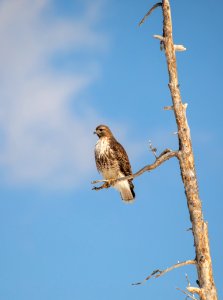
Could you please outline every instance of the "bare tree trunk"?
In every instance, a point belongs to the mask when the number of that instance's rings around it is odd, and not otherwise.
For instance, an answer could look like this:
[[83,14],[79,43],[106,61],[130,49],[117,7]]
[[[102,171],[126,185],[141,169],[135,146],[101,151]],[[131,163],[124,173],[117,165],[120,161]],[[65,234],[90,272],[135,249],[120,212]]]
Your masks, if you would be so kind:
[[[113,180],[113,181],[120,181],[128,179],[132,179],[143,174],[144,172],[153,170],[169,159],[175,157],[179,160],[182,180],[184,185],[193,233],[196,256],[194,260],[189,260],[176,264],[171,267],[161,271],[157,269],[152,272],[144,281],[133,284],[136,285],[140,284],[153,277],[157,278],[170,271],[176,268],[191,264],[195,264],[197,269],[198,277],[198,283],[199,287],[194,287],[188,286],[187,289],[190,294],[184,291],[182,292],[192,299],[196,299],[191,294],[198,294],[201,300],[217,300],[217,292],[213,277],[212,264],[210,252],[208,233],[208,227],[203,218],[201,201],[199,195],[192,145],[189,127],[187,121],[186,112],[187,104],[182,103],[178,80],[177,68],[175,51],[182,51],[187,50],[181,45],[173,45],[171,14],[169,0],[162,0],[162,2],[157,3],[152,7],[139,24],[140,26],[150,14],[158,7],[162,7],[163,15],[163,36],[155,35],[154,37],[160,40],[165,52],[169,76],[169,87],[172,99],[173,106],[163,108],[167,110],[173,109],[178,129],[179,151],[173,151],[169,149],[164,150],[159,156],[155,155],[156,159],[154,163],[146,166],[134,174]],[[96,184],[101,182],[108,183],[98,187],[94,187],[93,190],[98,190],[112,186],[112,180],[96,180],[91,183]],[[156,151],[150,147],[153,153]]]
[[178,129],[179,147],[178,157],[180,165],[182,178],[185,190],[190,217],[192,225],[196,255],[196,262],[199,284],[199,288],[187,288],[190,292],[199,294],[201,300],[217,300],[217,293],[213,277],[212,266],[208,235],[208,227],[206,222],[204,222],[202,211],[202,206],[198,190],[198,186],[194,162],[194,158],[189,127],[187,122],[186,111],[186,105],[182,103],[178,80],[176,58],[172,34],[172,26],[170,5],[168,0],[162,0],[163,18],[163,38],[162,42],[164,47],[169,75],[169,87],[172,99],[174,112]]

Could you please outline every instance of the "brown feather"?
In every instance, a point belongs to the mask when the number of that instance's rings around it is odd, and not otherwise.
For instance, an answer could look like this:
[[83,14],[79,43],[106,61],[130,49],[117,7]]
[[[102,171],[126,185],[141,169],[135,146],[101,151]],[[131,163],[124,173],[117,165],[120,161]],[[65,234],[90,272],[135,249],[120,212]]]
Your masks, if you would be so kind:
[[[96,132],[99,137],[98,141],[95,148],[95,158],[96,164],[98,171],[102,174],[105,179],[115,179],[126,176],[131,175],[132,173],[131,167],[128,156],[125,150],[121,144],[115,139],[110,129],[105,125],[100,125],[96,128]],[[115,188],[119,190],[120,193],[123,200],[128,202],[134,199],[135,195],[134,190],[134,186],[131,180],[123,180],[125,181],[116,182],[114,185]]]

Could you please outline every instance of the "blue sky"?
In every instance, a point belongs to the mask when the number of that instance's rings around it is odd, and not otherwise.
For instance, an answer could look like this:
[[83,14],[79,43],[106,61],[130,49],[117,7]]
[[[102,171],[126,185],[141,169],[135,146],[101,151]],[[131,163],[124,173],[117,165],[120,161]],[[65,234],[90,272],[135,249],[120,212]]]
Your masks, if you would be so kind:
[[[177,161],[172,159],[151,173],[145,174],[135,180],[136,200],[133,205],[125,205],[115,190],[92,191],[90,181],[101,178],[95,168],[93,151],[96,138],[93,134],[94,128],[101,123],[109,125],[116,137],[126,148],[134,171],[154,161],[148,147],[150,139],[160,152],[166,148],[177,149],[176,127],[172,111],[163,111],[164,106],[171,104],[164,53],[160,52],[158,41],[152,38],[152,34],[162,34],[161,11],[156,10],[141,28],[137,28],[137,23],[154,3],[150,1],[84,0],[1,0],[0,5],[0,35],[1,39],[0,58],[0,186],[0,298],[5,300],[52,299],[57,300],[120,299],[182,299],[186,298],[175,287],[183,289],[187,286],[186,272],[193,286],[197,280],[193,265],[176,270],[157,280],[152,280],[141,286],[133,287],[131,283],[142,280],[155,269],[170,266],[176,262],[194,258],[193,240],[190,231],[185,231],[191,226]],[[222,51],[223,40],[222,33],[222,1],[216,1],[214,5],[211,1],[175,1],[171,0],[175,44],[185,44],[187,51],[177,54],[179,78],[183,101],[188,103],[187,114],[192,137],[200,192],[205,218],[208,222],[215,281],[218,289],[219,299],[223,297],[222,280],[223,261],[222,190],[222,91],[223,68]]]

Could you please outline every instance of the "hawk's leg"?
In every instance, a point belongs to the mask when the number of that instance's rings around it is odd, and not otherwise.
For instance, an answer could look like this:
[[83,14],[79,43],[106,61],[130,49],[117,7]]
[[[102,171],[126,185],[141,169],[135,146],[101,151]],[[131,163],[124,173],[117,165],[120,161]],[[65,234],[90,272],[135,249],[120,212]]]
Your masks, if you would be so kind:
[[106,188],[108,188],[112,185],[107,182],[106,182],[101,186],[97,187],[93,187],[92,190],[96,190],[96,191]]

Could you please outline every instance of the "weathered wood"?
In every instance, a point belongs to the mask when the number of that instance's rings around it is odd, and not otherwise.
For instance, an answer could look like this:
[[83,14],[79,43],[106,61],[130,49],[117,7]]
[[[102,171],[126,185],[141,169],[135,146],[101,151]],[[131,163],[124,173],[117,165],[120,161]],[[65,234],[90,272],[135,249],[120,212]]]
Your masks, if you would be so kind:
[[212,266],[209,243],[207,223],[205,223],[202,212],[202,206],[199,194],[192,146],[190,133],[190,129],[188,125],[186,114],[186,109],[182,102],[181,97],[178,80],[176,58],[172,33],[172,24],[169,0],[163,0],[162,11],[163,9],[163,44],[165,52],[169,76],[169,87],[172,99],[174,112],[178,129],[179,147],[179,153],[178,157],[180,165],[182,180],[184,185],[190,217],[192,224],[192,229],[194,238],[194,242],[196,254],[196,262],[199,284],[199,288],[194,289],[194,290],[202,300],[217,300],[217,293],[213,277]]
[[101,180],[96,180],[91,182],[91,184],[104,183],[108,183],[108,185],[104,185],[104,184],[98,188],[92,188],[95,190],[99,190],[101,189],[110,187],[111,182],[112,183],[121,181],[126,180],[133,179],[141,175],[145,172],[151,171],[158,167],[166,161],[170,159],[170,158],[177,157],[178,155],[178,151],[173,151],[169,149],[165,149],[159,156],[156,156],[156,159],[154,163],[150,165],[147,165],[138,171],[134,174],[119,178],[108,180],[105,179]]
[[177,262],[179,263],[175,264],[174,265],[163,270],[156,269],[148,276],[142,281],[140,282],[134,283],[131,285],[140,285],[144,283],[148,280],[152,278],[158,278],[171,271],[174,269],[179,268],[184,266],[196,264],[196,261],[194,260],[189,260],[182,262]]
[[[191,138],[186,115],[187,103],[182,103],[179,86],[177,68],[175,51],[181,51],[187,49],[181,45],[174,45],[172,34],[172,24],[169,0],[162,0],[163,22],[163,36],[155,35],[154,37],[160,40],[161,45],[165,52],[169,77],[169,87],[173,105],[165,107],[166,110],[173,110],[175,115],[178,131],[177,131],[179,142],[179,151],[166,150],[157,157],[155,149],[150,147],[156,158],[154,163],[146,166],[134,174],[117,179],[109,180],[101,180],[93,181],[92,184],[101,182],[106,183],[98,188],[92,188],[97,190],[110,187],[111,181],[120,181],[128,179],[132,179],[143,174],[144,172],[153,170],[172,157],[176,157],[179,161],[181,171],[181,175],[184,186],[190,217],[194,239],[195,252],[196,252],[195,260],[186,261],[186,264],[191,264],[191,262],[195,262],[197,270],[199,287],[187,287],[188,292],[197,294],[201,300],[217,300],[217,292],[213,277],[212,265],[208,234],[208,228],[207,224],[204,220],[202,210],[202,206],[199,194]],[[156,274],[159,270],[154,271],[146,280],[152,277],[157,277],[177,267],[185,265],[185,261],[163,271],[157,276]],[[154,9],[161,6],[161,3],[156,3],[140,22],[140,26]],[[182,292],[192,299],[195,297],[182,290]]]

